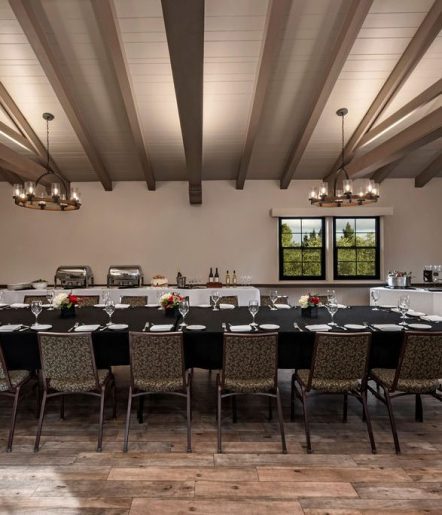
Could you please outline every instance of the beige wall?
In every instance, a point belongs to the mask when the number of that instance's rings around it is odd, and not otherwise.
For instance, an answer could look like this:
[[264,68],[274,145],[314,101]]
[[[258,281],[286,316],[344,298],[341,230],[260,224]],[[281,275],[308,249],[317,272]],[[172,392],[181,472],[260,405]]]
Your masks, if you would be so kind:
[[[51,279],[58,264],[90,264],[94,272],[96,283],[105,283],[108,265],[113,264],[140,264],[144,269],[146,282],[155,273],[163,273],[173,280],[178,268],[189,278],[206,278],[210,266],[218,266],[221,271],[236,269],[238,275],[251,274],[255,283],[272,283],[278,281],[277,220],[270,217],[269,210],[274,207],[308,207],[307,196],[312,181],[295,181],[288,190],[281,190],[275,181],[248,181],[244,191],[235,190],[233,182],[211,181],[203,184],[203,206],[189,206],[187,184],[182,182],[160,183],[156,192],[148,191],[144,183],[130,182],[116,183],[113,192],[104,192],[99,183],[80,183],[84,204],[79,212],[61,213],[37,212],[16,207],[12,202],[9,184],[0,183],[0,284],[30,280],[41,277]],[[412,270],[420,283],[424,264],[442,263],[442,179],[436,179],[424,188],[415,190],[413,180],[387,180],[382,185],[382,199],[378,206],[394,206],[394,215],[385,218],[385,269],[397,268]],[[367,297],[367,290],[354,289],[346,291],[349,301]]]

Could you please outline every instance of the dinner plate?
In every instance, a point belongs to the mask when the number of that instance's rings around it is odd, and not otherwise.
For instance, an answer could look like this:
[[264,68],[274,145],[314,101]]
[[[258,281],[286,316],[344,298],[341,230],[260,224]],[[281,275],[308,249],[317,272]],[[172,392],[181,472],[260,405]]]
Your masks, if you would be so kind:
[[312,325],[306,325],[305,328],[310,331],[315,332],[326,332],[331,330],[332,328],[331,326],[324,324],[316,324]]
[[33,330],[38,331],[44,331],[48,330],[52,328],[52,325],[48,324],[34,324],[29,327]]
[[230,325],[230,328],[229,328],[231,332],[250,332],[252,329],[253,328],[249,325]]
[[199,304],[196,306],[194,307],[205,308],[209,308],[213,307],[209,304]]
[[421,317],[427,315],[423,312],[420,312],[412,310],[411,310],[407,312],[406,315],[414,317]]
[[419,330],[427,330],[432,328],[432,326],[428,324],[412,323],[414,324],[408,324],[408,327]]
[[0,326],[0,332],[12,332],[17,330],[21,328],[23,326],[20,324],[6,324]]
[[159,306],[159,304],[157,303],[149,303],[145,305],[145,307],[154,308],[158,308]]
[[275,303],[274,306],[278,309],[290,309],[291,307],[290,305],[286,304],[279,303]]
[[0,303],[0,308],[6,307],[9,305],[5,303]]
[[267,330],[276,330],[280,328],[280,326],[276,324],[260,324],[259,327],[260,329]]
[[125,309],[130,308],[130,304],[117,303],[116,305],[115,303],[115,308],[118,309]]
[[106,327],[109,329],[112,330],[124,330],[128,328],[128,324],[112,324]]
[[367,329],[367,327],[363,325],[359,324],[345,324],[344,327],[351,330],[363,330]]
[[234,309],[235,307],[235,305],[233,304],[225,303],[221,303],[220,305],[219,303],[219,308],[222,310],[230,309]]
[[189,330],[192,330],[197,331],[206,329],[206,326],[202,325],[187,325],[185,328]]

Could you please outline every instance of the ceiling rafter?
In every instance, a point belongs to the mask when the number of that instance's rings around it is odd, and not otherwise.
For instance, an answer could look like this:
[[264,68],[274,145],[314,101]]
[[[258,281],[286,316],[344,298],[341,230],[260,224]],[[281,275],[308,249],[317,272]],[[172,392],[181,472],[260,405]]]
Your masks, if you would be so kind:
[[204,0],[161,0],[175,90],[187,167],[189,186],[189,199],[191,204],[202,204],[202,151],[203,129],[203,76],[204,54]]
[[284,170],[280,182],[280,187],[285,190],[289,185],[295,174],[296,169],[304,153],[330,95],[352,48],[372,4],[372,0],[353,0],[342,26],[341,30],[330,56],[328,60],[328,64],[325,68],[323,77],[317,81],[317,88],[312,95],[312,103],[307,117],[304,123],[296,137],[293,144]]
[[147,151],[136,106],[134,100],[133,90],[128,69],[129,69],[123,48],[123,44],[120,33],[114,5],[112,0],[92,0],[92,5],[97,23],[112,67],[117,80],[120,95],[124,105],[131,132],[131,136],[135,147],[137,151],[137,155],[149,190],[155,190],[155,180],[152,166]]
[[36,11],[43,12],[40,0],[35,0],[31,3],[25,0],[9,0],[10,5],[46,75],[66,114],[94,170],[106,191],[112,191],[112,181],[100,155],[95,148],[92,138],[74,95],[68,78],[61,68],[53,49],[39,21]]
[[33,153],[36,152],[34,148],[27,139],[21,133],[14,130],[4,123],[0,121],[0,133],[4,136],[9,140],[13,141],[16,145],[20,146]]
[[442,152],[415,178],[415,187],[419,188],[423,187],[430,181],[439,174],[442,170]]
[[9,171],[11,171],[20,176],[30,180],[35,180],[46,172],[46,168],[42,165],[16,152],[6,145],[0,142],[0,157],[1,167]]
[[285,29],[287,23],[292,2],[291,0],[270,0],[267,13],[265,35],[265,40],[262,49],[253,99],[253,105],[250,114],[246,138],[238,171],[236,186],[237,189],[243,189],[248,174],[251,158],[263,111],[266,96],[271,79],[276,60],[280,52],[282,46]]
[[370,178],[376,182],[380,184],[393,172],[393,170],[397,168],[402,160],[402,158],[400,158],[387,164],[378,169],[372,174]]
[[22,183],[22,178],[17,174],[12,171],[6,169],[1,166],[0,167],[0,173],[9,184],[13,185],[18,183],[18,184]]
[[366,176],[375,170],[396,160],[402,157],[407,153],[427,144],[441,137],[442,137],[442,106],[384,142],[364,154],[355,157],[346,167],[349,176],[354,178]]
[[[356,148],[360,142],[362,137],[371,129],[376,121],[386,108],[393,100],[398,92],[410,75],[434,40],[442,29],[442,1],[436,0],[421,24],[391,73],[374,100],[356,129],[346,144],[345,148],[346,164],[350,161]],[[341,158],[339,157],[331,169],[324,178],[324,180],[329,180],[341,164]]]

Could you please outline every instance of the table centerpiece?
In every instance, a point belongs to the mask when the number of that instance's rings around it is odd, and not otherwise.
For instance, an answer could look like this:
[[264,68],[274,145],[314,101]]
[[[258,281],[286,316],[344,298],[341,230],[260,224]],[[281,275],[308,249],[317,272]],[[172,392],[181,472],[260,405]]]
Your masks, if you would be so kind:
[[60,293],[55,296],[52,304],[55,309],[60,309],[60,318],[70,318],[75,317],[76,313],[75,310],[75,306],[78,302],[78,297],[70,293]]
[[298,302],[301,308],[301,316],[308,318],[318,318],[318,306],[320,303],[320,298],[316,296],[312,296],[311,294],[301,296]]
[[167,292],[161,296],[159,301],[160,305],[163,309],[166,316],[173,317],[177,317],[179,312],[178,309],[179,303],[184,300],[184,297],[174,292]]

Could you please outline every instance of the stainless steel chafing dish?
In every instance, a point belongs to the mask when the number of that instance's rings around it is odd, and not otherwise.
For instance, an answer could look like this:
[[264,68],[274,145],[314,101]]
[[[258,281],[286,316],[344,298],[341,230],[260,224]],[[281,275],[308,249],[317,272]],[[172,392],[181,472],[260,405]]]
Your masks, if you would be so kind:
[[120,266],[110,266],[107,277],[107,286],[126,287],[138,287],[142,286],[144,278],[141,266],[137,265],[124,265]]
[[76,265],[72,266],[59,266],[56,272],[54,282],[55,286],[61,286],[65,288],[80,288],[93,286],[94,282],[94,279],[92,271],[90,267],[86,265]]

